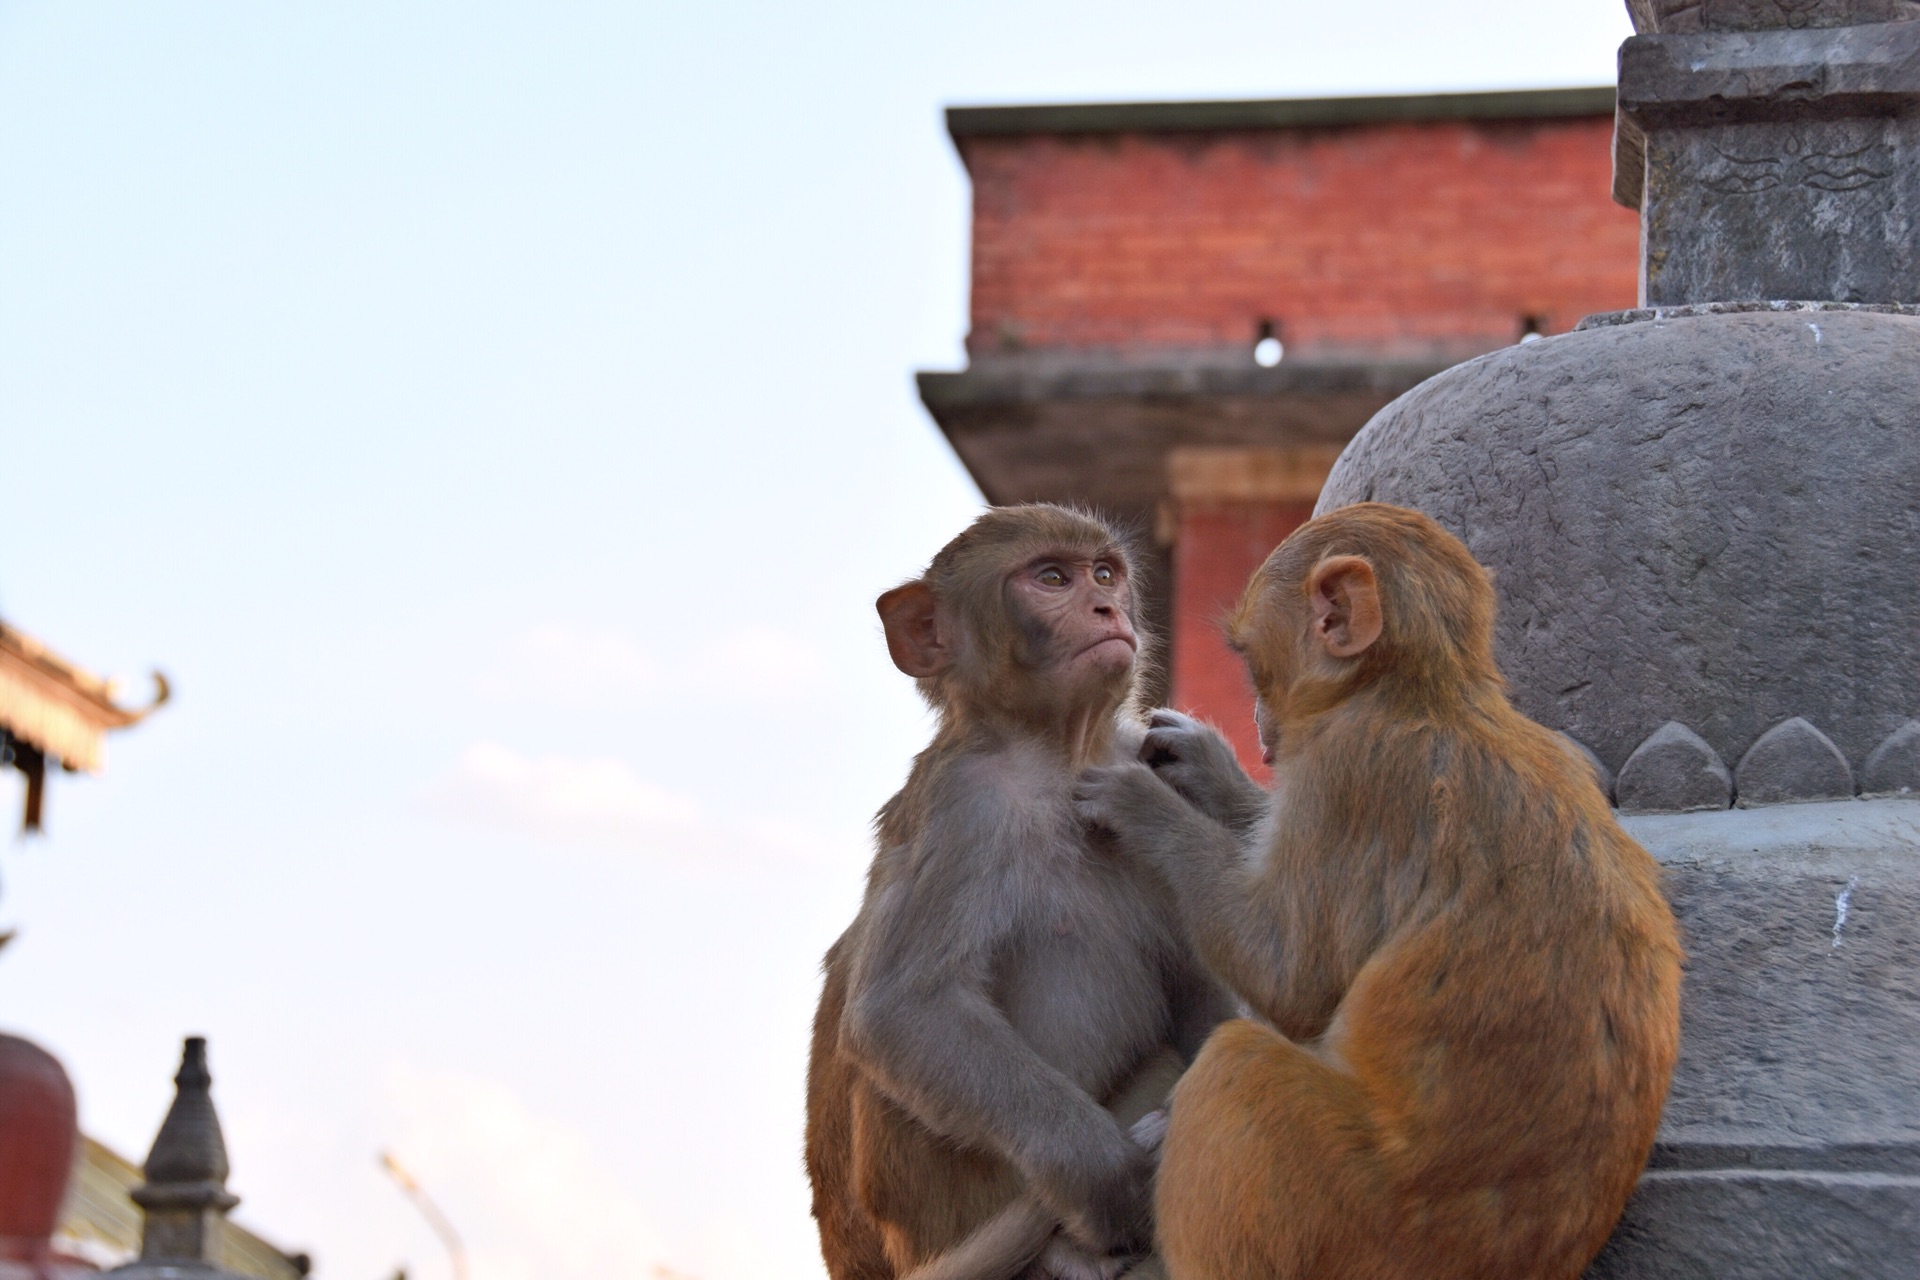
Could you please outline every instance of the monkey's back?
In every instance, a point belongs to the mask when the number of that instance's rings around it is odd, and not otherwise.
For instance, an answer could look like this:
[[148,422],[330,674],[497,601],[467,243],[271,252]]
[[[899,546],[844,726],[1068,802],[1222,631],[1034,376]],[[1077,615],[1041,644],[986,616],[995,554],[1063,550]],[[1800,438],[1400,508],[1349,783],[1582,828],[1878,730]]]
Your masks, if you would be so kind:
[[1435,779],[1430,897],[1362,969],[1342,1001],[1327,1043],[1381,1100],[1380,1169],[1422,1222],[1419,1233],[1448,1257],[1478,1258],[1489,1274],[1575,1275],[1599,1249],[1623,1208],[1651,1147],[1678,1047],[1679,945],[1652,857],[1623,831],[1579,762],[1547,731],[1511,712],[1512,720],[1454,743],[1453,767]]
[[861,1207],[854,1191],[854,1091],[862,1086],[854,1066],[839,1052],[839,1027],[846,999],[845,936],[829,950],[823,964],[824,982],[813,1025],[808,1069],[805,1162],[813,1194],[811,1209],[820,1236],[823,1257],[832,1280],[892,1280],[896,1272],[888,1260],[877,1223]]

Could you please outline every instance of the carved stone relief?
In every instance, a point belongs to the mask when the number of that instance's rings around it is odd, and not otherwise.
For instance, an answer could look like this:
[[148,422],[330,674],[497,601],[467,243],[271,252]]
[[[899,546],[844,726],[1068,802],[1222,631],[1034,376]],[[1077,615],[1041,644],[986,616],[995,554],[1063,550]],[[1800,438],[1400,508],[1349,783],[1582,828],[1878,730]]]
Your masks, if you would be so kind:
[[1653,306],[1727,299],[1823,298],[1864,302],[1920,302],[1920,248],[1910,230],[1920,218],[1920,117],[1871,117],[1833,120],[1724,124],[1656,132],[1647,139],[1645,304]]

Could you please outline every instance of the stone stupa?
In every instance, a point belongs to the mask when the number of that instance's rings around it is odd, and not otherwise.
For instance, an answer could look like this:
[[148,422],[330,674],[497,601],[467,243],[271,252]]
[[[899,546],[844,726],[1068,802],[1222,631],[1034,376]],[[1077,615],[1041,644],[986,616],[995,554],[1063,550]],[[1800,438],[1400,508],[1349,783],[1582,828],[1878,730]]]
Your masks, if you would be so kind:
[[1649,1171],[1592,1276],[1772,1280],[1920,1275],[1920,305],[1920,4],[1912,0],[1629,0],[1637,34],[1620,49],[1615,197],[1642,214],[1641,306],[1456,366],[1389,404],[1352,442],[1326,484],[1319,510],[1374,499],[1422,509],[1460,536],[1496,576],[1498,656],[1519,709],[1589,749],[1630,830],[1663,863],[1687,948],[1682,1053]]
[[184,1041],[181,1066],[175,1077],[176,1094],[144,1165],[144,1182],[129,1194],[143,1212],[142,1244],[139,1258],[106,1274],[124,1280],[248,1280],[245,1276],[226,1268],[228,1213],[240,1200],[225,1187],[230,1168],[222,1130],[212,1099],[205,1038],[191,1036]]

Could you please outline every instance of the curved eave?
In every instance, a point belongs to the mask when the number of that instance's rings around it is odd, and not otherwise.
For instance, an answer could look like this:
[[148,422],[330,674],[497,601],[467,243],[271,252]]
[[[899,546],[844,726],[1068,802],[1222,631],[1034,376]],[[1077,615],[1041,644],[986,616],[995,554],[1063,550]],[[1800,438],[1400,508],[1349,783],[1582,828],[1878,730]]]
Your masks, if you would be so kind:
[[49,756],[55,756],[68,768],[97,774],[105,765],[105,733],[139,722],[150,708],[131,710],[113,703],[107,681],[57,657],[39,642],[13,628],[0,623],[0,727]]

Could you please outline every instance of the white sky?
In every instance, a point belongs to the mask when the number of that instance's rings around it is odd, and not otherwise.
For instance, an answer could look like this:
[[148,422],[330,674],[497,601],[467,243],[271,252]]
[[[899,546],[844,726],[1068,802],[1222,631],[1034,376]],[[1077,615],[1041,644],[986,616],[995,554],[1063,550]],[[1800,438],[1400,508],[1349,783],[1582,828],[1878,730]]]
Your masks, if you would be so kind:
[[[880,4],[39,2],[0,8],[0,613],[82,663],[135,678],[156,663],[176,680],[177,703],[115,743],[108,777],[53,779],[46,840],[0,846],[0,921],[23,931],[0,959],[0,1023],[58,1051],[77,1080],[85,1128],[138,1160],[158,1127],[183,1034],[207,1034],[245,1223],[316,1256],[323,1280],[443,1279],[447,1260],[374,1159],[387,1146],[412,1167],[471,1241],[474,1280],[686,1275],[711,1280],[819,1276],[800,1155],[802,1073],[819,956],[857,904],[868,816],[897,785],[928,724],[882,648],[870,604],[972,516],[979,497],[914,399],[910,371],[962,364],[968,188],[939,117],[948,103],[1247,97],[1606,84],[1627,25],[1619,0]],[[0,778],[0,824],[17,821],[19,783]]]

